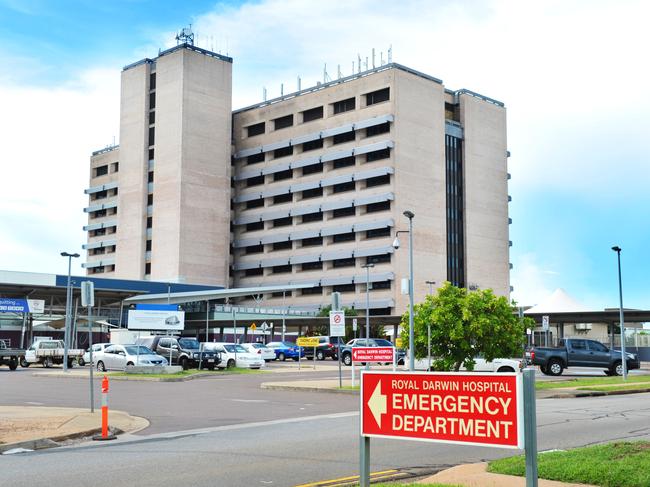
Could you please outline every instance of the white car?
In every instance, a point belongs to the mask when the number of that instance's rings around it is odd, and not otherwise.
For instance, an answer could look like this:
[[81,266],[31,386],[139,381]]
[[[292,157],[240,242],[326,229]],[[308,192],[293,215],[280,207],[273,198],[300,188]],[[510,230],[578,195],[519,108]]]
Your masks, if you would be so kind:
[[[93,361],[96,362],[96,356],[99,352],[103,352],[107,347],[113,345],[110,343],[98,343],[92,345],[93,357]],[[83,366],[90,363],[90,349],[87,349],[83,356],[78,359],[78,365]]]
[[207,342],[203,344],[204,350],[213,350],[220,353],[221,361],[218,365],[219,368],[230,368],[234,367],[256,369],[263,367],[265,363],[260,354],[251,353],[245,349],[242,345],[231,343],[216,342],[218,343]]
[[[523,359],[497,358],[490,362],[480,356],[474,357],[475,365],[472,372],[486,372],[490,373],[495,372],[520,372],[525,366]],[[415,370],[427,370],[427,358],[417,359],[414,362],[414,366]],[[408,370],[409,358],[408,360],[408,352],[405,361],[405,369]],[[460,371],[468,371],[465,367],[461,366]]]
[[96,359],[93,351],[93,357],[98,371],[115,370],[126,370],[127,367],[136,365],[141,366],[166,366],[168,363],[166,359],[144,346],[132,345],[112,345],[105,348],[103,352],[98,352]]
[[245,349],[251,353],[255,354],[260,355],[262,359],[266,362],[276,360],[276,355],[274,350],[261,343],[246,343],[242,345]]

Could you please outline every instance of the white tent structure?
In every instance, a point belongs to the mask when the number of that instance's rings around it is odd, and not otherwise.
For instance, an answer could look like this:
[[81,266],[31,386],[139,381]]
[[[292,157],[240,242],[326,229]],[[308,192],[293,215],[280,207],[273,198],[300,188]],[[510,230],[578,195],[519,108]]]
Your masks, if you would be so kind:
[[592,311],[569,295],[564,289],[558,288],[549,296],[540,303],[530,308],[523,313],[526,314],[534,314],[547,313],[549,314],[565,312],[577,312]]

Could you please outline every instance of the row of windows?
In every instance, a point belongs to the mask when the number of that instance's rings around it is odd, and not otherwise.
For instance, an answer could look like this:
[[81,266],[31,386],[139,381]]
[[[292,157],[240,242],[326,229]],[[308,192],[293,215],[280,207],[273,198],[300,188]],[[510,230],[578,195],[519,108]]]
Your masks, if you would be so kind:
[[[389,87],[361,95],[365,102],[365,106],[369,106],[390,100],[390,89]],[[346,99],[337,101],[330,104],[330,114],[335,115],[356,109],[356,98],[352,97]],[[324,106],[318,106],[298,113],[302,123],[306,123],[315,120],[324,118]],[[280,130],[294,125],[294,114],[279,117],[271,120],[269,124],[272,126],[272,130]],[[247,137],[252,137],[266,133],[266,122],[259,122],[243,128]]]
[[89,250],[89,255],[99,255],[110,254],[115,252],[116,246],[112,246],[102,247]]
[[98,210],[89,213],[89,219],[91,220],[117,214],[117,207],[113,207],[115,208],[110,208]]
[[111,227],[102,228],[94,230],[90,230],[89,233],[89,237],[91,237],[102,236],[116,233],[116,226],[109,226]]
[[[356,267],[357,259],[353,257],[350,258],[340,259],[325,262],[319,261],[295,265],[289,264],[270,267],[258,267],[241,271],[241,276],[246,277],[261,276],[265,275],[265,269],[267,275],[288,273],[292,273],[295,267],[296,272],[316,270],[322,270],[326,265],[331,269],[336,269],[352,267]],[[360,263],[372,264],[387,263],[391,261],[391,254],[382,254],[358,259]]]
[[110,173],[114,173],[119,171],[119,162],[113,162],[113,163],[100,166],[97,167],[92,170],[93,173],[92,177],[94,178],[102,176]]
[[89,274],[100,274],[104,273],[113,272],[115,271],[115,265],[108,265],[104,266],[99,266],[91,268],[88,269]]
[[118,188],[112,188],[114,189],[105,190],[90,194],[90,200],[92,201],[104,199],[115,196],[118,194]]

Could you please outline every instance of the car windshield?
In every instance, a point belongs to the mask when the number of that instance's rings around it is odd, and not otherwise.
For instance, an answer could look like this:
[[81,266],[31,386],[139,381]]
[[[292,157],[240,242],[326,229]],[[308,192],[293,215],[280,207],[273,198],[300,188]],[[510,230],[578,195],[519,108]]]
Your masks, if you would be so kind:
[[190,338],[182,338],[178,340],[178,342],[181,348],[188,349],[199,349],[199,344],[198,340]]
[[154,354],[154,352],[148,348],[143,346],[126,346],[125,348],[127,353],[130,355],[150,355]]
[[385,339],[375,339],[376,344],[380,346],[384,346],[391,347],[394,345],[391,342]]
[[228,353],[247,353],[246,349],[240,345],[228,344],[224,345],[224,347]]
[[282,346],[290,348],[295,347],[296,347],[296,344],[292,342],[282,342]]
[[269,348],[264,345],[265,344],[257,343],[253,343],[252,346],[253,348],[260,349],[264,349]]

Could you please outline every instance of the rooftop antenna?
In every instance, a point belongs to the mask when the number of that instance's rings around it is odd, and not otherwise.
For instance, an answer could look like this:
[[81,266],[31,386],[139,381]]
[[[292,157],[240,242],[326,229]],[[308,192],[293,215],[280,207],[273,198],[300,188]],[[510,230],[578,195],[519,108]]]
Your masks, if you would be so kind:
[[325,83],[331,80],[327,72],[327,66],[325,62],[324,66],[323,75],[323,83]]
[[351,71],[353,75],[355,72],[355,61],[352,61],[352,71]]
[[267,102],[267,91],[266,87],[263,87],[263,101]]
[[387,57],[387,61],[389,64],[392,63],[392,46],[391,44],[388,50]]
[[384,65],[383,52],[382,50],[380,53],[380,66],[383,66]]
[[358,55],[358,64],[357,62],[358,69],[358,73],[361,73],[361,64],[362,66],[361,57],[359,53]]
[[368,62],[368,56],[366,56],[365,61],[365,70],[368,70],[369,65]]
[[301,79],[299,75],[297,78],[297,91],[301,91]]
[[372,51],[372,68],[374,69],[376,67],[375,64],[375,49],[373,46]]
[[176,36],[177,45],[184,44],[194,45],[194,34],[191,28],[191,23],[190,26],[185,28],[182,28],[180,32]]
[[281,97],[284,96],[284,92],[283,83],[281,83],[281,87],[279,88],[281,88],[280,93]]
[[116,144],[115,140],[116,138],[114,134],[113,139],[112,147],[113,145],[113,148]]
[[340,64],[338,64],[337,67],[337,71],[338,79],[340,80],[342,78],[341,67],[340,69]]

